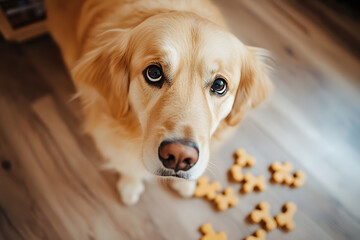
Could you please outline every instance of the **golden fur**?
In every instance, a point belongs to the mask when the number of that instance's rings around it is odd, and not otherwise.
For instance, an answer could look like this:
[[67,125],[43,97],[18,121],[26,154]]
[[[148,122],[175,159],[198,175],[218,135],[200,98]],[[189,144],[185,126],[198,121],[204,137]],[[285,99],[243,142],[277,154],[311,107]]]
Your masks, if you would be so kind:
[[[266,51],[244,45],[227,30],[223,19],[217,8],[210,1],[204,0],[151,0],[135,0],[131,1],[99,0],[71,1],[49,0],[47,3],[50,31],[61,50],[66,64],[71,73],[83,105],[86,129],[93,137],[97,146],[107,160],[106,167],[117,170],[121,175],[118,185],[123,201],[129,205],[137,202],[141,193],[144,189],[143,181],[152,178],[153,174],[161,175],[164,171],[157,154],[159,144],[165,139],[178,138],[189,138],[198,144],[200,151],[199,161],[193,168],[177,175],[186,179],[196,179],[203,173],[208,163],[211,141],[219,139],[222,134],[238,124],[248,110],[260,104],[267,96],[271,89],[271,85],[263,59],[266,55]],[[144,79],[142,73],[145,68],[155,61],[161,64],[167,80],[160,89],[149,85]],[[209,89],[214,78],[219,74],[227,80],[228,92],[222,97],[211,95]],[[191,195],[195,182],[178,180],[173,185],[182,195]]]

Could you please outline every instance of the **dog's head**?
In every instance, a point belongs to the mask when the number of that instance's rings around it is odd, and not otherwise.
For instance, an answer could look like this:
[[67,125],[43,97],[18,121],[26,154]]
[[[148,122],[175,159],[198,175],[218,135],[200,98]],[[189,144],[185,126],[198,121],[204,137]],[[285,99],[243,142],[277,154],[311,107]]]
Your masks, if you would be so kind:
[[247,110],[256,106],[264,100],[272,87],[263,61],[264,50],[246,46],[230,33],[213,23],[190,13],[172,13],[160,14],[149,18],[132,29],[110,31],[101,36],[102,44],[84,56],[73,71],[74,81],[94,88],[105,101],[113,118],[117,119],[126,118],[130,112],[135,115],[141,126],[143,143],[141,147],[144,165],[152,173],[163,176],[174,176],[189,179],[196,179],[202,174],[208,164],[210,140],[221,121],[231,126],[238,124]]

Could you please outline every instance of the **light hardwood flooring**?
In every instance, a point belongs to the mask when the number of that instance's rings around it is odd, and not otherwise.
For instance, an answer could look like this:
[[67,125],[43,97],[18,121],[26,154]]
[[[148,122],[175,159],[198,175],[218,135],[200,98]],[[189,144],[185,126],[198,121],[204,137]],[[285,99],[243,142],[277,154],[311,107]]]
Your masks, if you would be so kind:
[[211,156],[212,165],[208,174],[212,180],[218,179],[224,186],[233,186],[236,191],[240,188],[240,184],[228,182],[227,171],[233,163],[232,153],[241,146],[257,158],[257,165],[245,171],[271,178],[267,168],[275,160],[293,162],[295,169],[304,170],[308,176],[305,186],[295,189],[267,182],[267,188],[263,193],[237,194],[240,203],[232,209],[218,213],[206,199],[182,199],[161,184],[155,183],[147,184],[145,192],[137,206],[123,207],[115,188],[117,174],[99,171],[101,158],[90,138],[82,133],[81,126],[82,118],[78,101],[68,101],[75,90],[57,48],[48,35],[22,44],[9,43],[0,39],[0,184],[0,239],[195,239],[200,239],[199,226],[209,221],[217,231],[226,231],[229,240],[241,239],[253,233],[260,226],[246,221],[246,217],[260,201],[268,201],[271,205],[271,214],[276,215],[286,201],[293,201],[299,206],[295,217],[296,229],[288,233],[276,229],[268,234],[267,239],[317,239],[360,239],[360,27],[359,16],[332,2],[318,1],[263,1],[215,0],[225,16],[231,29],[244,43],[269,49],[275,57],[273,78],[275,90],[270,100],[247,116],[232,139]]

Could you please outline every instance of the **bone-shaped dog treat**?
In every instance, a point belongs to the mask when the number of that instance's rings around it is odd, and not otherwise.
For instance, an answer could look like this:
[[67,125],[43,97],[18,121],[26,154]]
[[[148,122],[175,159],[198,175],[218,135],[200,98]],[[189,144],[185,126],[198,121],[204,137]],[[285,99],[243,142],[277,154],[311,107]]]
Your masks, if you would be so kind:
[[214,200],[216,204],[219,211],[222,211],[227,209],[230,207],[234,206],[238,203],[238,199],[234,194],[234,192],[232,188],[231,187],[227,187],[224,191],[224,193],[222,194],[217,195]]
[[244,149],[239,149],[234,154],[236,158],[235,163],[230,169],[230,173],[234,181],[239,182],[241,182],[242,181],[244,176],[242,172],[242,168],[245,167],[250,167],[254,165],[256,161],[255,158],[247,154]]
[[266,231],[262,229],[258,229],[254,234],[256,236],[249,236],[244,239],[246,240],[265,240],[266,238]]
[[215,197],[217,192],[221,190],[221,186],[219,182],[215,181],[211,183],[209,183],[209,180],[207,176],[203,176],[199,178],[197,182],[197,186],[195,190],[194,195],[196,197],[205,197],[209,200],[213,200]]
[[256,159],[253,157],[247,154],[244,149],[240,149],[235,152],[236,162],[236,164],[242,167],[248,166],[249,167],[253,166],[256,162]]
[[282,213],[276,216],[275,219],[277,223],[280,227],[284,227],[285,229],[289,231],[294,229],[295,227],[295,223],[293,220],[294,215],[296,212],[297,208],[296,204],[292,202],[289,202],[285,204],[283,208],[285,211]]
[[262,202],[257,205],[257,209],[253,211],[250,215],[250,219],[255,223],[259,223],[262,221],[265,225],[265,229],[269,231],[270,231],[276,228],[277,226],[277,224],[273,217],[270,214],[270,204],[267,202]]
[[294,176],[294,180],[291,186],[297,188],[303,186],[306,180],[306,176],[305,172],[301,171],[296,171],[298,172],[295,172]]
[[234,165],[230,168],[230,173],[234,181],[239,182],[241,182],[243,180],[244,174],[242,172],[242,167],[236,164]]
[[287,162],[282,163],[278,162],[274,162],[270,167],[273,172],[272,178],[275,182],[280,183],[284,183],[291,186],[296,188],[299,187],[303,186],[306,180],[306,174],[302,171],[298,171],[293,174],[290,172],[294,169],[291,163]]
[[215,232],[212,227],[211,224],[207,223],[205,224],[204,224],[200,227],[200,231],[205,235],[200,239],[203,240],[226,240],[227,238],[226,234],[223,232],[215,233]]
[[261,176],[255,177],[250,173],[246,173],[243,179],[245,182],[242,187],[242,191],[245,193],[248,193],[255,190],[256,187],[259,190],[257,191],[262,191],[266,189],[266,185],[264,176]]
[[273,172],[272,178],[275,182],[280,183],[285,183],[289,185],[292,184],[294,179],[292,174],[291,173],[292,169],[293,171],[293,165],[289,162],[279,163],[281,162],[276,161],[270,167]]

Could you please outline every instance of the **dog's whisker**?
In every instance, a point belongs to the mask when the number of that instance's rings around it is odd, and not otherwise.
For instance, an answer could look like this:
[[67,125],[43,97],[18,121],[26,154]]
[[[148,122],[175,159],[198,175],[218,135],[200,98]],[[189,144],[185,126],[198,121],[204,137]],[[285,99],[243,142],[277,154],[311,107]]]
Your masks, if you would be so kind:
[[210,161],[208,163],[208,167],[212,168],[217,169],[217,165],[214,163]]
[[209,175],[212,175],[216,180],[218,176],[217,175],[211,168],[207,168],[207,169],[209,173]]
[[207,163],[211,166],[217,167],[216,166],[216,164],[210,161]]
[[212,174],[214,174],[214,169],[210,166],[209,166],[205,169],[208,171]]
[[217,174],[216,173],[218,169],[215,163],[214,163],[210,161],[208,163],[207,169],[209,173],[210,174],[211,174],[216,178],[217,178]]
[[217,168],[213,165],[209,165],[208,164],[207,169],[213,170],[216,170]]

